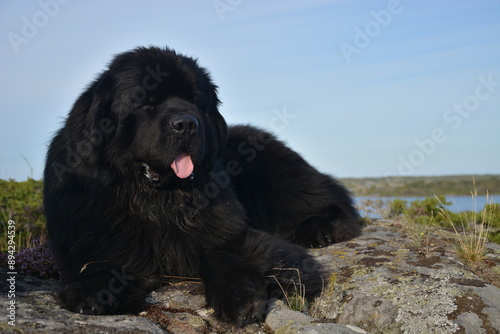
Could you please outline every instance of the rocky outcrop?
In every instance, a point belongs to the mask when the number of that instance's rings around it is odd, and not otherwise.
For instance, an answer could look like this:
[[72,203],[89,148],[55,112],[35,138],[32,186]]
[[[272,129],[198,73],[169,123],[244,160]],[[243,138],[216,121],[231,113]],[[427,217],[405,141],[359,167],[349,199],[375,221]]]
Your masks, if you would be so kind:
[[[328,267],[331,274],[330,281],[326,282],[323,294],[310,304],[301,305],[309,314],[290,310],[282,301],[271,301],[265,324],[248,326],[240,329],[214,319],[212,310],[205,307],[202,283],[194,281],[179,281],[152,293],[149,299],[153,306],[139,315],[105,316],[89,316],[72,313],[60,308],[56,301],[57,281],[16,275],[16,299],[15,326],[11,326],[5,316],[0,324],[0,332],[13,333],[234,333],[449,333],[500,333],[500,245],[488,244],[486,259],[469,266],[458,257],[452,246],[454,235],[442,229],[420,231],[411,226],[396,222],[378,221],[367,225],[361,238],[311,251]],[[2,280],[1,304],[8,305],[9,282]],[[3,310],[6,317],[8,313],[4,305]],[[3,278],[7,271],[2,269]]]
[[456,235],[443,229],[421,227],[395,222],[380,221],[366,227],[363,236],[355,240],[316,251],[320,260],[328,265],[332,274],[330,284],[321,297],[317,299],[310,312],[318,318],[330,319],[339,323],[355,325],[371,333],[500,333],[500,246],[496,244],[487,244],[486,259],[467,266],[458,256],[452,245],[455,241]]

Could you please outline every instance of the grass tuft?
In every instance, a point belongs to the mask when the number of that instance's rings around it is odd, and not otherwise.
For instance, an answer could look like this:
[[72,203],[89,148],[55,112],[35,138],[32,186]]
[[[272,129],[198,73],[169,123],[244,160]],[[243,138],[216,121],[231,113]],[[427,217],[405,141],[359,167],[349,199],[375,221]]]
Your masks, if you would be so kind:
[[436,229],[435,219],[432,213],[428,216],[419,216],[418,221],[412,216],[405,207],[403,210],[403,219],[405,230],[410,238],[413,242],[419,253],[427,256],[436,249],[435,245],[433,243],[434,236]]
[[301,283],[300,271],[296,268],[274,268],[275,270],[286,271],[297,271],[297,283],[292,279],[288,287],[283,287],[276,277],[277,276],[270,276],[275,279],[283,294],[285,303],[287,307],[294,311],[305,312],[307,311],[307,301],[305,293],[305,285]]
[[[460,214],[460,224],[459,228],[450,215],[449,211],[441,207],[438,214],[451,226],[455,233],[456,237],[456,241],[454,247],[458,255],[468,263],[474,263],[484,260],[487,252],[487,244],[493,221],[493,210],[494,206],[490,205],[485,205],[483,209],[478,213],[476,209],[477,197],[478,197],[477,190],[474,183],[474,189],[471,193],[472,202],[474,207],[472,212],[464,212]],[[487,190],[486,195],[486,202],[490,204],[494,203]]]

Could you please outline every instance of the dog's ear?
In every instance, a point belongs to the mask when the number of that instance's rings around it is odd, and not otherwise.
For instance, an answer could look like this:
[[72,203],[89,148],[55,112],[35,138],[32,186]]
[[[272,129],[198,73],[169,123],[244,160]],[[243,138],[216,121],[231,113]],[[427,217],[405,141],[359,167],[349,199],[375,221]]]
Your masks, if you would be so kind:
[[216,160],[222,155],[227,139],[227,125],[225,120],[218,109],[220,102],[217,97],[217,87],[211,83],[210,83],[208,92],[207,90],[203,95],[206,103],[206,113],[203,114],[204,122],[208,125],[205,130],[206,132],[206,151],[202,163],[206,172],[210,171],[213,167]]
[[103,152],[105,143],[116,129],[116,118],[112,115],[111,111],[113,99],[112,92],[114,91],[113,86],[113,81],[109,72],[108,70],[102,74],[92,83],[87,88],[80,96],[74,104],[66,120],[66,129],[72,129],[64,134],[69,145],[85,160],[90,162],[99,158],[99,154]]
[[212,86],[212,99],[213,101],[211,111],[212,116],[211,119],[213,123],[217,139],[216,140],[217,151],[216,154],[217,158],[221,156],[225,146],[227,138],[227,124],[224,118],[220,113],[218,109],[220,102],[216,94],[217,88],[216,86]]

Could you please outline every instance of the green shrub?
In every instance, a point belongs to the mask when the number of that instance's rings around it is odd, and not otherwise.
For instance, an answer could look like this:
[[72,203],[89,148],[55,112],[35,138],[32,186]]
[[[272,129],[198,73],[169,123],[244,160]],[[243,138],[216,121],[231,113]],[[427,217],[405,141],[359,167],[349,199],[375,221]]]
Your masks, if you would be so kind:
[[407,212],[413,216],[431,216],[436,217],[443,206],[450,204],[443,195],[439,197],[427,197],[422,200],[415,200],[411,202]]
[[15,223],[16,230],[16,244],[18,249],[21,248],[30,247],[34,239],[40,239],[43,241],[45,237],[46,225],[45,217],[43,211],[43,184],[41,180],[28,179],[27,181],[18,182],[13,180],[4,180],[0,179],[0,219],[2,223],[2,227],[0,231],[1,236],[0,245],[1,252],[6,250],[7,236],[7,222],[12,219]]
[[490,213],[491,213],[492,227],[500,229],[500,204],[496,203],[490,203],[485,205],[485,210]]
[[500,232],[497,232],[495,233],[490,236],[490,240],[498,244],[500,244]]
[[488,213],[487,218],[488,221],[481,221],[483,216],[467,211],[456,213],[449,210],[445,207],[449,204],[444,196],[437,196],[435,197],[428,197],[421,200],[415,200],[410,202],[400,199],[395,199],[387,203],[390,217],[403,216],[417,224],[430,224],[450,228],[451,224],[457,228],[467,230],[472,226],[479,224],[487,224],[489,229],[489,240],[500,244],[500,205],[496,203],[487,203],[481,211]]
[[389,202],[389,216],[392,217],[397,217],[403,215],[407,209],[407,204],[409,203],[405,200],[401,199],[395,199]]

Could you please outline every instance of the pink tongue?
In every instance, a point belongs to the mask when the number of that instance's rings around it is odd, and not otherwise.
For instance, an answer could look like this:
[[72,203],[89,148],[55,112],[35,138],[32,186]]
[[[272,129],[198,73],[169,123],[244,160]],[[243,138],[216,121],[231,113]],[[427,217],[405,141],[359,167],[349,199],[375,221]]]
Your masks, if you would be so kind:
[[186,153],[182,152],[175,158],[170,167],[172,168],[177,176],[178,177],[182,179],[189,177],[193,172],[194,168],[194,165],[192,161],[190,156]]

